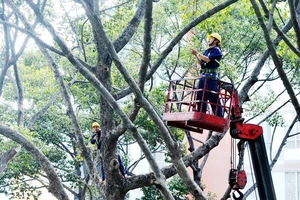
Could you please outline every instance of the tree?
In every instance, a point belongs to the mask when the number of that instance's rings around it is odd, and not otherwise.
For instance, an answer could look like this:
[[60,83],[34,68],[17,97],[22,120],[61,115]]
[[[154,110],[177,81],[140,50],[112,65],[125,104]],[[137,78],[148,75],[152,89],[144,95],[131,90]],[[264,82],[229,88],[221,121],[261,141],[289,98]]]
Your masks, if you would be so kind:
[[[182,78],[186,75],[197,71],[193,66],[193,60],[188,55],[189,42],[185,35],[193,32],[198,39],[192,39],[195,45],[203,44],[208,32],[216,31],[231,36],[224,40],[226,48],[223,61],[222,78],[230,80],[240,87],[240,98],[242,105],[247,98],[251,89],[258,80],[258,76],[270,55],[279,76],[285,86],[299,119],[300,115],[300,107],[294,91],[300,84],[290,84],[299,78],[299,68],[299,26],[297,8],[299,3],[290,1],[288,11],[278,8],[275,0],[269,9],[263,1],[259,1],[264,13],[260,13],[259,7],[255,1],[247,2],[232,0],[222,2],[216,1],[153,1],[149,0],[133,1],[117,1],[111,9],[106,9],[105,1],[60,1],[58,9],[56,2],[48,1],[19,1],[3,0],[2,4],[1,21],[4,38],[0,80],[0,94],[9,102],[10,108],[2,108],[4,119],[0,127],[0,134],[22,146],[31,155],[35,158],[48,180],[47,188],[58,199],[68,199],[64,188],[76,193],[62,183],[59,175],[60,163],[66,152],[72,158],[72,162],[62,170],[69,171],[68,167],[74,166],[78,176],[72,177],[67,173],[69,179],[80,186],[80,192],[76,194],[81,200],[85,197],[90,181],[105,199],[123,199],[128,191],[141,187],[154,185],[159,189],[164,199],[174,199],[166,182],[167,178],[177,174],[196,199],[206,199],[198,179],[194,181],[188,174],[186,167],[193,165],[196,172],[199,167],[197,161],[215,147],[222,138],[224,133],[214,133],[198,149],[188,148],[193,152],[183,157],[184,151],[174,131],[165,126],[161,118],[162,109],[151,101],[154,92],[153,85],[154,74],[158,73],[163,80],[169,80],[178,75]],[[146,174],[123,178],[118,172],[118,163],[115,158],[118,139],[124,136],[136,141],[139,145],[153,172]],[[105,185],[100,185],[97,168],[85,134],[93,120],[101,121],[102,137],[102,155],[106,177]],[[158,133],[171,161],[172,165],[160,170],[149,147],[151,139],[141,133],[150,128],[138,125],[142,116],[156,127],[150,130]],[[81,181],[80,169],[83,160],[88,175]],[[32,55],[24,50],[33,43],[37,50]],[[25,85],[31,83],[40,84],[28,93]],[[41,141],[49,147],[56,147],[50,150],[45,148],[43,152],[38,149]],[[45,31],[54,39],[50,43],[43,38]],[[129,99],[129,106],[123,105],[121,99]],[[266,78],[275,72],[272,67],[267,73]],[[252,66],[256,63],[251,75],[247,72]],[[287,34],[292,27],[294,38]],[[18,125],[18,128],[8,128],[10,124]],[[11,104],[16,99],[17,109]],[[32,72],[40,76],[29,77]],[[25,104],[29,105],[31,109],[25,110]],[[239,23],[230,23],[237,18]],[[79,11],[76,16],[71,10]],[[241,12],[241,7],[249,8]],[[188,144],[193,148],[193,140]],[[276,37],[272,42],[270,35]],[[61,15],[55,9],[63,11]],[[286,24],[283,28],[278,23]],[[288,52],[290,56],[280,53]],[[34,91],[40,87],[41,92]],[[264,35],[265,42],[260,38]],[[242,42],[235,42],[238,38]],[[298,47],[294,46],[295,41]]]

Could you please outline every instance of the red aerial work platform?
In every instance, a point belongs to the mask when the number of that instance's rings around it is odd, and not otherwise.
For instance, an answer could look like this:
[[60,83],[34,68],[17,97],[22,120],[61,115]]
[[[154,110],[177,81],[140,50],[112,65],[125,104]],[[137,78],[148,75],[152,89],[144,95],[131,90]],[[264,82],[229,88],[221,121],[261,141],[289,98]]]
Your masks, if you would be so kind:
[[[191,78],[178,80],[171,80],[169,83],[167,98],[163,118],[167,125],[201,133],[203,129],[206,129],[218,132],[223,132],[228,130],[230,125],[230,114],[233,100],[232,96],[234,88],[232,84],[227,82],[219,81],[219,89],[217,93],[218,95],[219,103],[206,102],[204,98],[200,98],[200,100],[197,100],[197,92],[201,91],[203,97],[208,94],[209,93],[215,93],[217,92],[205,89],[200,89],[196,88],[199,77],[195,78]],[[222,109],[225,117],[219,117],[214,113],[217,113],[211,110],[211,105],[215,105],[216,111],[220,106]],[[207,103],[207,113],[197,111],[197,106],[200,107]],[[206,88],[206,80],[203,87]],[[198,108],[199,111],[203,109]]]

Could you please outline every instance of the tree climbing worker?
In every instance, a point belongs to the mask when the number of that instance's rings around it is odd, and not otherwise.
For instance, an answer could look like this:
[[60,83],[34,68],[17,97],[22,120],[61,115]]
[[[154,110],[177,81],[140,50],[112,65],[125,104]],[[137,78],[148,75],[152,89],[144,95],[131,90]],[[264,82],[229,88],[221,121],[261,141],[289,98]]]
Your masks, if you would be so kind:
[[[206,113],[207,107],[207,103],[201,103],[209,101],[211,106],[212,110],[217,116],[221,117],[225,116],[223,114],[222,107],[215,105],[220,105],[220,101],[219,101],[217,92],[218,90],[218,80],[217,71],[220,64],[220,61],[222,57],[222,53],[220,47],[222,41],[221,36],[217,33],[213,33],[208,36],[208,43],[209,47],[203,54],[199,53],[196,49],[191,49],[190,51],[196,58],[201,67],[200,73],[201,73],[199,82],[198,83],[198,89],[204,89],[205,81],[206,79],[206,85],[205,90],[211,90],[202,92],[204,90],[197,91],[197,100],[202,101],[197,103],[197,110]],[[213,90],[215,92],[209,92]],[[217,111],[215,110],[217,106]]]
[[[95,122],[93,122],[92,127],[94,133],[93,134],[90,141],[92,145],[93,144],[96,144],[96,150],[101,150],[101,139],[100,141],[101,135],[101,131],[99,123]],[[121,159],[121,158],[119,154],[117,154],[119,165],[120,170],[121,174],[125,177],[125,168]],[[101,162],[100,166],[101,174],[101,179],[100,183],[104,183],[103,182],[105,179],[103,163],[101,156],[100,157]]]
[[94,132],[91,138],[91,143],[94,144],[96,143],[96,148],[94,149],[99,150],[101,149],[101,142],[100,138],[101,136],[101,132],[99,123],[95,122],[92,125],[93,132]]

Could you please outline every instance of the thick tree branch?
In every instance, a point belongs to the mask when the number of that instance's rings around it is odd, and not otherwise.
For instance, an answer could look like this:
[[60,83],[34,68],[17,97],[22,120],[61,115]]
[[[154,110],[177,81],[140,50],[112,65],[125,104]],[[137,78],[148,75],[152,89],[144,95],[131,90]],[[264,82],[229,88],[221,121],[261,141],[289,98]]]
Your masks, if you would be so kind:
[[[151,57],[151,44],[152,40],[151,36],[152,32],[152,25],[153,21],[152,16],[152,10],[153,8],[152,1],[146,1],[146,5],[143,0],[142,2],[146,10],[145,15],[144,36],[144,48],[142,62],[139,73],[139,80],[137,81],[141,91],[144,91],[145,79],[149,63],[150,63]],[[129,113],[129,117],[131,121],[134,121],[135,119],[138,114],[140,108],[139,103],[135,100],[133,107]],[[125,127],[118,127],[118,132],[121,134],[125,132],[126,131]],[[116,46],[114,42],[114,46],[116,49]],[[115,51],[118,52],[118,50]]]
[[[24,127],[24,104],[23,106],[24,100],[24,96],[22,83],[19,70],[17,64],[18,63],[14,63],[13,67],[15,76],[15,78],[17,89],[18,111],[18,120],[17,122],[18,126]],[[12,45],[12,55],[15,55],[14,45],[13,47]]]
[[125,29],[119,37],[115,40],[113,44],[116,51],[117,52],[121,51],[121,50],[130,40],[136,31],[143,17],[143,16],[145,9],[145,0],[141,0],[141,1],[137,10],[135,14]]
[[[2,91],[3,87],[4,78],[10,65],[8,65],[10,55],[9,46],[9,32],[8,28],[6,24],[3,24],[3,29],[5,41],[5,51],[4,64],[1,71],[0,78],[0,96],[2,95]],[[4,3],[2,3],[3,5],[3,11],[1,16],[1,20],[6,21],[4,13]]]
[[144,87],[146,79],[147,70],[151,59],[151,44],[152,40],[151,36],[152,32],[152,25],[153,21],[152,16],[152,8],[153,10],[152,0],[146,0],[146,4],[145,5],[146,9],[145,14],[144,36],[143,55],[142,63],[140,69],[139,73],[139,77],[138,84],[142,92],[143,90],[144,92]]
[[[183,161],[186,167],[191,165],[194,161],[202,158],[214,148],[218,146],[219,143],[224,136],[224,134],[222,133],[215,133],[201,146],[199,146],[196,150],[189,154],[183,157]],[[152,180],[156,177],[154,177],[153,173],[147,173],[149,174],[138,175],[129,178],[127,188],[129,190],[138,188],[144,186],[148,186],[153,185],[153,184]],[[177,174],[177,171],[175,165],[171,165],[165,167],[161,169],[162,173],[164,174],[166,178],[169,178]],[[135,182],[138,184],[130,184],[131,180],[139,180]]]
[[0,125],[0,134],[18,143],[28,151],[35,159],[41,166],[47,175],[47,177],[49,181],[48,191],[54,195],[57,199],[62,200],[68,200],[69,198],[65,191],[57,174],[52,164],[44,154],[33,144],[23,136],[17,132],[9,128],[2,125]]

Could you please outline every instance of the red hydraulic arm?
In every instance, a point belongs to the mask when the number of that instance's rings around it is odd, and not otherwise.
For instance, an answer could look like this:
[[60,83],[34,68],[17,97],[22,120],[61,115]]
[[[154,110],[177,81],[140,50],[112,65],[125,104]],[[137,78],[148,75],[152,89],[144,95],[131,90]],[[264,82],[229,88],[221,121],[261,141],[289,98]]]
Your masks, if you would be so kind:
[[[232,137],[241,140],[239,144],[240,145],[245,142],[247,142],[249,146],[251,157],[256,179],[256,182],[259,194],[261,200],[276,200],[276,196],[274,188],[270,169],[268,161],[267,153],[263,136],[263,131],[262,127],[254,124],[245,124],[243,119],[241,115],[241,109],[239,105],[238,95],[236,90],[232,90],[233,92],[232,97],[234,98],[232,107],[230,127],[230,133]],[[243,189],[246,183],[246,175],[244,171],[230,171],[229,183],[232,189],[237,189],[235,190]],[[236,199],[242,199],[241,196],[238,198],[234,197]]]

